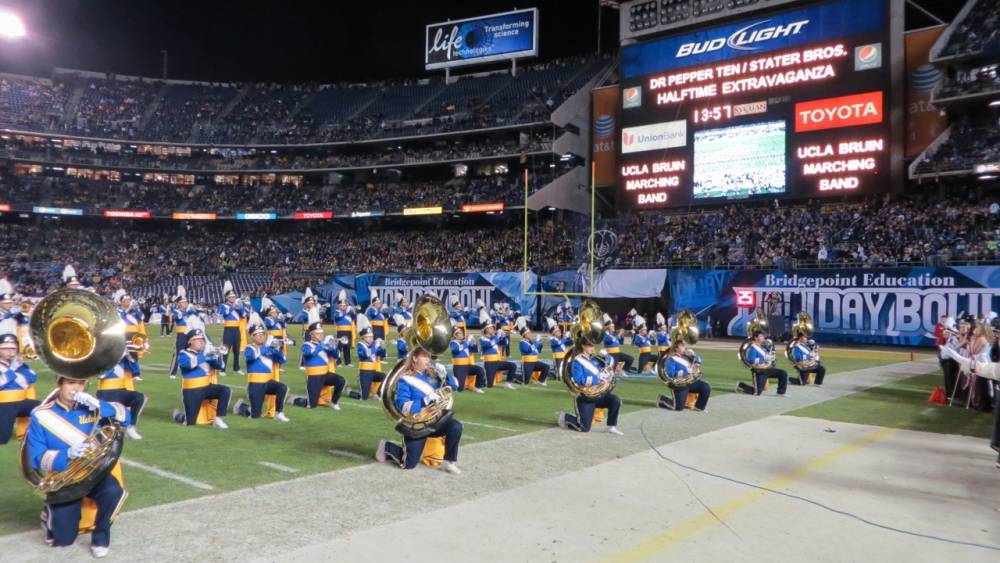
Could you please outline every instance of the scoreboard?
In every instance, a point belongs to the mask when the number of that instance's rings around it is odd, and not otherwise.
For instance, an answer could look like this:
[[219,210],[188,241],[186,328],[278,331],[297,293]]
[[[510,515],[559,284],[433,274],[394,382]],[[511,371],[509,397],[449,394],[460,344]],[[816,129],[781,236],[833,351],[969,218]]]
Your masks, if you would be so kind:
[[898,0],[836,0],[810,2],[713,27],[674,35],[623,47],[622,56],[620,139],[618,146],[618,206],[624,209],[657,208],[759,198],[805,198],[891,191],[902,186],[902,3]]

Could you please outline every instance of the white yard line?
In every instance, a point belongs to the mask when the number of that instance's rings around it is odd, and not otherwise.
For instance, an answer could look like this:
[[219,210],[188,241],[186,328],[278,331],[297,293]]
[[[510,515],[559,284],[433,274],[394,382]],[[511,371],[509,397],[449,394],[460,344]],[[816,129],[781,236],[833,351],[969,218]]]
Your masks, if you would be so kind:
[[258,464],[275,470],[287,473],[297,473],[299,470],[295,468],[275,463],[264,461],[258,461]]
[[209,491],[215,490],[214,486],[194,480],[172,472],[164,470],[154,466],[148,465],[129,459],[122,457],[120,459],[121,463],[127,466],[146,471],[155,475],[176,481],[198,489]]
[[500,430],[510,432],[519,432],[518,430],[511,428],[500,426],[482,423],[472,422],[465,420],[461,420],[462,424]]
[[331,449],[327,451],[334,455],[338,456],[347,457],[352,459],[361,460],[369,460],[369,458],[357,453],[344,450],[336,449]]

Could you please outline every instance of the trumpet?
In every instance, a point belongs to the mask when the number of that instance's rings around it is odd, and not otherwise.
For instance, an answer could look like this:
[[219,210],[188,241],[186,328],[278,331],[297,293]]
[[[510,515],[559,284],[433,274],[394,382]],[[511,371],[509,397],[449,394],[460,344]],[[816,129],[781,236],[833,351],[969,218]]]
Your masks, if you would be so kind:
[[127,344],[128,351],[135,352],[138,358],[141,358],[150,347],[146,336],[140,333],[136,333]]

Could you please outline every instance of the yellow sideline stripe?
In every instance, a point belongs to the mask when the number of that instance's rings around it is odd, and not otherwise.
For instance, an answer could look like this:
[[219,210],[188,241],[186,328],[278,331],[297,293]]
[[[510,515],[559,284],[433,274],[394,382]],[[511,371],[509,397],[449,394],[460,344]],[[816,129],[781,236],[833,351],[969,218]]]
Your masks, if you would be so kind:
[[[711,513],[705,512],[672,526],[640,544],[621,553],[616,554],[603,561],[618,563],[642,561],[654,556],[676,544],[718,524],[718,520]],[[882,428],[810,460],[768,482],[764,486],[771,489],[785,489],[801,479],[892,435],[897,430],[892,428]],[[713,509],[720,519],[725,519],[769,495],[767,491],[755,489],[753,491],[743,494]]]

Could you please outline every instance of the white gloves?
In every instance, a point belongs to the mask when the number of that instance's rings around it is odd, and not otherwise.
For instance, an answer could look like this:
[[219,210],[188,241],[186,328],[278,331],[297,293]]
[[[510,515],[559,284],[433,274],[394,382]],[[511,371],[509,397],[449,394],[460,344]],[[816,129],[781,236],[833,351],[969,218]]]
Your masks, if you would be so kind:
[[100,401],[95,397],[84,392],[77,392],[74,397],[75,402],[87,408],[92,411],[98,411],[100,408]]
[[[94,447],[92,444],[85,442],[81,442],[71,446],[68,451],[68,456],[70,460],[79,458],[84,455],[87,451]],[[82,395],[83,393],[77,394]]]
[[374,345],[376,349],[384,348],[383,347],[384,343],[383,339],[379,338],[374,341]]
[[337,341],[336,337],[332,335],[329,335],[324,338],[323,343],[328,346],[330,347],[334,347],[336,345]]
[[439,401],[441,397],[435,392],[433,392],[425,396],[425,401],[428,405],[433,403]]
[[342,345],[348,345],[349,343],[349,339],[346,337],[342,337],[339,339],[339,343]]
[[439,363],[435,363],[434,368],[437,374],[441,378],[447,378],[447,371],[443,364]]

